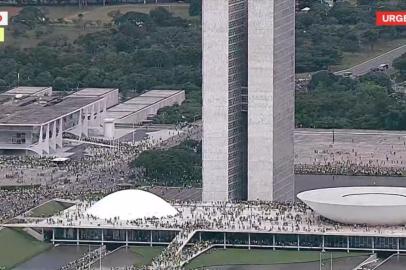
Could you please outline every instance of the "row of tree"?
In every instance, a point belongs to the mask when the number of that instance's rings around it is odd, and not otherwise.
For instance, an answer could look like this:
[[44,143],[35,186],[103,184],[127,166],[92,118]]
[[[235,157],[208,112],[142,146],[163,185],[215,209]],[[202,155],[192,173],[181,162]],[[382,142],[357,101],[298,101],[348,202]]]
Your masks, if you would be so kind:
[[143,152],[137,159],[132,162],[132,166],[142,171],[144,177],[140,180],[140,184],[144,184],[143,181],[152,184],[170,186],[197,187],[201,185],[202,173],[202,149],[201,142],[189,140],[184,142],[180,145],[166,150],[152,150]]
[[399,10],[406,8],[406,3],[403,1],[359,1],[358,5],[351,4],[350,1],[343,1],[337,2],[332,9],[326,4],[320,1],[303,0],[300,7],[309,7],[311,11],[305,12],[298,12],[296,22],[296,70],[298,73],[322,70],[328,70],[331,66],[340,64],[344,52],[357,52],[370,50],[374,48],[375,44],[379,41],[391,40],[406,37],[406,28],[402,27],[379,27],[375,25],[375,13],[378,9],[382,10],[386,9]]

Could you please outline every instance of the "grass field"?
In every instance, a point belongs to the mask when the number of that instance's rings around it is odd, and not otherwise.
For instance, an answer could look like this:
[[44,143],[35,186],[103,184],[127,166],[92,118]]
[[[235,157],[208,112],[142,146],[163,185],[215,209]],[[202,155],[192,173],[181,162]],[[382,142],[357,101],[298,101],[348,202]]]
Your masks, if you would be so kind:
[[125,13],[131,11],[146,13],[155,8],[160,6],[164,7],[175,15],[180,16],[184,18],[190,18],[189,13],[189,4],[181,4],[175,3],[173,4],[129,4],[125,5],[101,6],[89,6],[83,9],[80,9],[76,6],[52,7],[47,7],[43,8],[45,11],[48,18],[55,20],[61,18],[68,20],[78,19],[78,15],[82,13],[83,17],[82,20],[87,21],[95,21],[99,20],[103,22],[111,22],[112,18],[108,16],[109,12],[114,11],[120,11],[120,13]]
[[50,217],[56,214],[61,211],[66,209],[71,206],[73,206],[71,204],[55,201],[50,201],[38,207],[31,210],[29,216],[32,217]]
[[[130,4],[126,5],[100,6],[89,6],[81,10],[76,6],[46,6],[42,8],[46,15],[53,23],[46,25],[25,33],[21,36],[13,37],[9,27],[6,30],[6,40],[4,44],[22,48],[29,48],[37,46],[41,42],[45,40],[53,40],[60,36],[66,37],[68,41],[72,42],[82,35],[107,29],[113,18],[108,15],[111,11],[119,11],[123,14],[130,11],[146,13],[155,8],[161,6],[178,16],[185,18],[190,18],[189,13],[189,4],[173,4]],[[2,7],[3,10],[8,10],[11,16],[15,16],[22,8],[10,7]],[[65,24],[55,23],[58,19],[63,19],[67,22],[71,22]],[[37,37],[35,31],[42,30],[45,34]],[[79,22],[79,14],[84,15]],[[88,22],[93,24],[82,27]]]
[[[194,268],[222,265],[268,265],[277,264],[300,263],[318,261],[320,257],[320,253],[317,251],[283,251],[261,250],[233,249],[214,249],[202,255],[191,261],[186,267],[186,269],[196,269]],[[338,258],[354,256],[360,256],[366,254],[338,252],[333,254],[333,258]],[[330,259],[330,253],[326,254]]]
[[343,59],[340,65],[335,66],[331,67],[332,71],[337,71],[346,69],[354,66],[369,60],[394,49],[403,45],[406,45],[406,39],[395,39],[397,40],[385,41],[377,42],[373,49],[369,50],[364,49],[360,52],[354,53],[350,53],[344,52]]
[[0,230],[0,268],[5,267],[6,269],[10,269],[18,264],[19,264],[48,249],[51,245],[37,240],[26,234],[20,231],[13,230],[5,228],[5,229]]
[[149,265],[152,261],[152,259],[160,254],[164,248],[165,247],[155,247],[141,246],[137,246],[135,247],[130,247],[130,250],[134,253],[136,262],[136,266],[140,266]]

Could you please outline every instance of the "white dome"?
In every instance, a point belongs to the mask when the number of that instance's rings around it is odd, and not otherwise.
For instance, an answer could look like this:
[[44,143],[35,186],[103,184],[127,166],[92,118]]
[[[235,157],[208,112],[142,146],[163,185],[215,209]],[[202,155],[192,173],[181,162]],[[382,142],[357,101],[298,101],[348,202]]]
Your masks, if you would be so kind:
[[178,213],[176,209],[160,197],[148,192],[140,190],[133,190],[123,190],[110,194],[99,201],[89,208],[86,213],[101,219],[113,219],[117,217],[121,220],[133,220],[143,218],[174,216]]
[[329,219],[339,222],[349,224],[387,225],[402,225],[406,224],[406,188],[398,187],[383,187],[372,186],[368,187],[346,187],[332,188],[313,190],[302,192],[296,196],[311,208],[317,213]]

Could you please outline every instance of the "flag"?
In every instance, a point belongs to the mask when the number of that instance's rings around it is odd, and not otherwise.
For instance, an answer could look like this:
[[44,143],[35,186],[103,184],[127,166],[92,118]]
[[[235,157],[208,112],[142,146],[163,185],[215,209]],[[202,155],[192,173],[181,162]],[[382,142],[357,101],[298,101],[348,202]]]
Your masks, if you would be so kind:
[[6,11],[0,11],[0,25],[3,26],[7,26],[8,24],[8,12]]
[[0,42],[4,42],[4,38],[5,34],[4,31],[5,33],[4,28],[0,28]]

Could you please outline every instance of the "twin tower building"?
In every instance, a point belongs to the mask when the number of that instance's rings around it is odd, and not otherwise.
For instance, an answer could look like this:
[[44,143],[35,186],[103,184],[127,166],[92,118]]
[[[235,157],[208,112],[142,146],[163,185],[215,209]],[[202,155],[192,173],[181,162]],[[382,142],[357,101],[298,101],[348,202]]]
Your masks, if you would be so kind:
[[203,201],[251,200],[280,201],[292,201],[294,197],[294,152],[293,148],[295,76],[294,72],[295,56],[295,0],[203,0],[203,183]]

